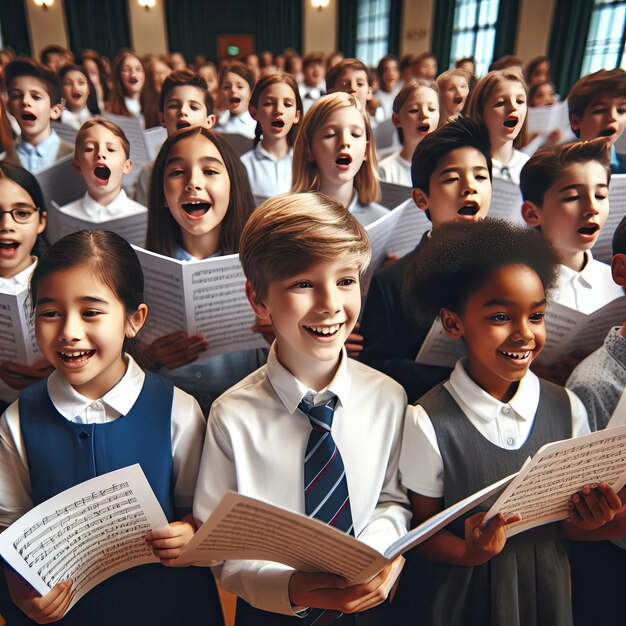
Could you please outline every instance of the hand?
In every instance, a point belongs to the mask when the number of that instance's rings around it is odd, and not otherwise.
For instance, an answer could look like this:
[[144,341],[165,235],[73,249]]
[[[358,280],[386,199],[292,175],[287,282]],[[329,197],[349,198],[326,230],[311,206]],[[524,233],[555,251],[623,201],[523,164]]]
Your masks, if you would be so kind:
[[503,550],[506,542],[506,534],[504,526],[521,519],[518,514],[506,519],[501,513],[493,518],[483,527],[482,523],[486,514],[485,512],[478,512],[465,519],[465,546],[467,565],[479,565],[488,561]]
[[296,571],[292,575],[289,582],[289,596],[293,605],[339,611],[343,613],[354,613],[372,608],[382,603],[386,598],[404,562],[403,557],[398,557],[368,582],[350,586],[344,578],[330,574],[314,574]]
[[[348,357],[352,358],[357,359],[363,349],[363,344],[364,338],[362,335],[352,332],[348,337],[345,343],[345,346],[347,351]],[[360,327],[360,323],[355,324],[355,330],[358,330]]]
[[0,378],[13,389],[21,390],[42,379],[47,378],[54,369],[46,360],[41,360],[31,366],[10,362],[5,362],[0,365]]
[[271,345],[275,339],[275,335],[271,320],[269,318],[263,319],[256,317],[255,324],[251,328],[252,331],[261,334],[267,343]]
[[168,527],[164,529],[148,532],[145,537],[146,541],[151,548],[155,556],[160,559],[163,565],[173,565],[173,563],[180,555],[183,549],[189,542],[195,533],[196,528],[192,516],[187,516],[182,520],[170,523]]
[[159,338],[149,345],[149,351],[155,363],[165,366],[169,369],[173,369],[190,363],[197,360],[199,354],[208,348],[208,341],[200,334],[190,336],[184,331],[178,331]]
[[13,601],[28,617],[40,624],[52,623],[61,619],[67,610],[72,598],[71,590],[72,584],[71,580],[61,582],[56,585],[46,594],[42,596],[18,574],[8,568],[4,568],[10,594]]
[[582,530],[595,530],[612,521],[622,508],[622,503],[620,498],[617,494],[608,484],[601,482],[594,489],[589,485],[584,485],[580,491],[572,495],[569,505],[570,511],[568,521]]
[[547,135],[547,139],[550,143],[554,144],[557,144],[561,142],[561,138],[562,136],[561,131],[560,129],[556,129],[552,131]]

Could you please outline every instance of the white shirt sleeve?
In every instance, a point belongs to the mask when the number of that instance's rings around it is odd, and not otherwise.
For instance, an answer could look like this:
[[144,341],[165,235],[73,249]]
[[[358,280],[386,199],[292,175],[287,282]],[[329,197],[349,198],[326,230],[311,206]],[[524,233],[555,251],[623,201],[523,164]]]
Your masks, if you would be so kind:
[[572,436],[576,437],[590,433],[590,429],[589,425],[588,416],[585,406],[575,393],[568,389],[566,389],[571,403],[572,425]]

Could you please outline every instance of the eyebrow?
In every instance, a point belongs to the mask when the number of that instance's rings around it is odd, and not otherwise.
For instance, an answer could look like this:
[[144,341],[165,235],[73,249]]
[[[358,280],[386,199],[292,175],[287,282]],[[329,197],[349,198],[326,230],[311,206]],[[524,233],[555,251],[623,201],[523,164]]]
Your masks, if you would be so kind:
[[[585,185],[581,183],[575,183],[566,186],[560,189],[559,188],[559,193],[562,192],[574,189],[575,191],[579,188],[584,187]],[[608,188],[608,184],[604,183],[599,183],[594,186],[599,187],[597,186],[609,189]]]
[[[509,300],[503,299],[493,299],[484,303],[483,308],[495,306],[511,306],[515,304],[514,302]],[[540,301],[531,303],[531,308],[536,308],[541,306],[546,305],[547,302],[545,298]]]
[[[458,173],[465,170],[466,168],[455,166],[447,168],[441,172],[440,172],[439,176],[445,175],[451,173]],[[476,165],[471,167],[471,171],[483,170],[488,171],[488,168],[485,166],[480,165],[480,166]]]
[[[199,159],[201,162],[205,162],[214,163],[224,166],[223,161],[215,157],[204,156]],[[169,159],[166,163],[166,167],[174,163],[184,162],[186,160],[182,157],[176,156]]]
[[[109,305],[108,301],[102,298],[95,296],[83,296],[79,298],[79,302],[86,303],[97,303]],[[58,302],[58,298],[48,297],[43,297],[37,300],[36,306],[39,306]]]

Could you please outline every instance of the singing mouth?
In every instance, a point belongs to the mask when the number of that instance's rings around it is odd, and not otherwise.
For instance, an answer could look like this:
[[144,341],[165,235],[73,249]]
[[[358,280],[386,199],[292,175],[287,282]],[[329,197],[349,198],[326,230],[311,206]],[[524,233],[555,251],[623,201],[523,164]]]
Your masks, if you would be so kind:
[[337,165],[348,166],[352,162],[352,158],[348,155],[343,155],[339,157],[338,157],[335,162]]
[[599,133],[600,138],[601,137],[610,137],[614,135],[617,131],[616,129],[612,128],[607,128],[603,130]]
[[132,84],[137,84],[139,81],[140,80],[136,77],[132,77],[129,79],[129,83]]
[[35,115],[31,113],[23,113],[21,117],[22,120],[29,121],[36,121],[36,119],[37,119]]
[[237,97],[233,97],[230,99],[230,103],[233,104],[237,105],[238,104],[241,102],[241,99]]
[[510,128],[515,128],[518,122],[518,120],[514,120],[516,119],[512,120],[506,120],[503,124],[505,127]]
[[210,202],[202,201],[195,201],[191,202],[183,203],[181,205],[183,211],[192,217],[199,217],[205,214],[210,210],[211,206]]
[[111,169],[106,166],[102,165],[98,166],[94,169],[94,174],[97,179],[104,181],[108,181],[111,175]]
[[454,104],[458,105],[458,104],[462,103],[463,100],[462,96],[455,96],[453,100]]
[[82,96],[83,95],[79,92],[72,92],[71,95],[72,99],[79,100]]
[[577,232],[584,235],[592,235],[599,231],[600,227],[599,225],[594,223],[580,228]]
[[306,326],[305,324],[305,329],[313,334],[318,336],[322,336],[326,337],[335,335],[339,330],[343,324],[334,324],[336,325],[313,327],[315,326]]
[[192,125],[188,122],[178,122],[176,125],[177,130],[190,127]]
[[475,203],[468,203],[460,208],[458,211],[458,214],[464,216],[473,216],[477,214],[479,210],[479,206]]
[[284,121],[280,120],[276,120],[271,123],[272,127],[278,128],[281,129],[283,128],[285,124]]
[[0,249],[18,249],[16,248],[20,246],[19,242],[6,240],[4,241],[0,241]]
[[430,125],[428,124],[424,124],[419,126],[418,127],[419,132],[426,133],[429,131],[430,127]]

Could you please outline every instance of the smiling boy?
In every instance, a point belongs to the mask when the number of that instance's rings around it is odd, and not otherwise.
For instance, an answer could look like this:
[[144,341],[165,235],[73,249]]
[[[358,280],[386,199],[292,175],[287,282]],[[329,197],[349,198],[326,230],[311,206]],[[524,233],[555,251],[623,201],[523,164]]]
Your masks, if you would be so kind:
[[[194,516],[203,523],[229,489],[317,518],[381,550],[406,532],[409,521],[406,497],[398,481],[399,440],[407,398],[400,387],[387,377],[347,357],[343,345],[358,318],[360,306],[360,275],[369,261],[370,247],[366,233],[344,206],[330,197],[314,192],[273,197],[255,210],[248,221],[241,238],[240,255],[247,279],[246,291],[257,317],[271,320],[276,335],[267,364],[227,391],[212,405],[194,502]],[[378,625],[385,622],[389,606],[382,603],[397,572],[397,560],[366,584],[347,587],[344,579],[330,574],[308,574],[277,563],[258,561],[226,561],[214,569],[224,588],[238,595],[237,618],[238,626],[257,626],[295,623],[311,608],[363,614],[343,616],[338,624]],[[323,478],[307,479],[326,465],[337,478],[315,504],[310,500]],[[315,451],[330,446],[329,457],[311,473],[312,466],[321,461]],[[323,440],[311,448],[311,441],[323,433]],[[311,624],[315,615],[309,613],[305,623]]]
[[10,63],[5,67],[3,76],[8,94],[8,111],[16,119],[21,131],[21,138],[15,146],[21,165],[33,173],[37,173],[73,151],[72,146],[62,141],[51,126],[51,120],[59,119],[63,106],[60,82],[56,75],[45,67],[29,59],[20,58]]

